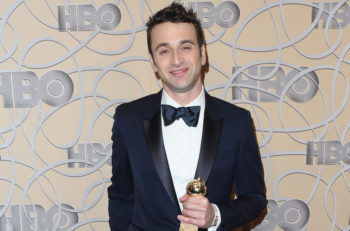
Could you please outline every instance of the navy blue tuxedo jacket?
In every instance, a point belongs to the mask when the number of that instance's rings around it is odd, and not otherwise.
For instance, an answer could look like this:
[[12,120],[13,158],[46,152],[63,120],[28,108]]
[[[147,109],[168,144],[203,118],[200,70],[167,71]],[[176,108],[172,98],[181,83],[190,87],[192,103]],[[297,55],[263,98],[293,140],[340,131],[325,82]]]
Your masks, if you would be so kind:
[[[110,226],[112,231],[122,230],[135,231],[178,231],[180,224],[176,216],[181,213],[172,181],[162,137],[160,104],[161,100],[161,91],[156,94],[150,95],[129,103],[123,104],[117,107],[112,130],[112,184],[108,187]],[[205,98],[206,104],[200,153],[195,177],[201,177],[205,179],[207,188],[207,197],[211,203],[215,203],[219,208],[222,220],[218,230],[223,231],[229,231],[258,217],[266,205],[265,187],[261,159],[258,148],[253,123],[249,112],[222,100],[213,97],[206,93]],[[236,194],[236,199],[230,198],[233,190]]]

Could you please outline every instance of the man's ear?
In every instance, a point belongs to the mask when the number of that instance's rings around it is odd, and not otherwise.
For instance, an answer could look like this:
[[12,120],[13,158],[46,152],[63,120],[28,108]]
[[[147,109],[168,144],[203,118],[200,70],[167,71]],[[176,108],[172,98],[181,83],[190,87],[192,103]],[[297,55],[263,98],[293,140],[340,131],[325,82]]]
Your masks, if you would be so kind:
[[206,65],[207,61],[206,48],[204,44],[203,43],[200,49],[201,54],[200,58],[201,60],[201,64],[202,66]]
[[149,58],[152,68],[154,71],[155,72],[157,72],[158,71],[155,63],[153,58],[152,54],[149,53]]

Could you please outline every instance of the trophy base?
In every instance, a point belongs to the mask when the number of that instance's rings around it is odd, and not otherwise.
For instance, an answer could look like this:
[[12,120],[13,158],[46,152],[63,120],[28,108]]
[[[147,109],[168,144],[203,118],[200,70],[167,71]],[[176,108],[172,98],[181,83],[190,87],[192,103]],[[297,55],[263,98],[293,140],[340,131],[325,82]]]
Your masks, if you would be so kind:
[[198,227],[192,224],[184,223],[186,222],[181,222],[180,226],[179,231],[198,231]]

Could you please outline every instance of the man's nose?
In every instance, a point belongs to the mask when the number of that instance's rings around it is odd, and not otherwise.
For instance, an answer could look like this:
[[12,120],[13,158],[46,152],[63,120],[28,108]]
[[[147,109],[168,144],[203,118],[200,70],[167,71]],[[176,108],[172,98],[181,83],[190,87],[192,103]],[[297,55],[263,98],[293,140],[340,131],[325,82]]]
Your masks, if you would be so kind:
[[179,51],[175,51],[173,52],[173,56],[172,58],[173,64],[178,65],[179,65],[183,62],[183,58],[180,52]]

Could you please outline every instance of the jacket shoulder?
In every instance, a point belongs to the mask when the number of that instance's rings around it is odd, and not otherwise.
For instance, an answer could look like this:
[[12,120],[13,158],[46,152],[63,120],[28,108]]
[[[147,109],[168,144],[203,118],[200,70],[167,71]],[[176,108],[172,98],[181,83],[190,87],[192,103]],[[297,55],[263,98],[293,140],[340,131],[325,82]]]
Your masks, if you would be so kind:
[[116,108],[116,110],[115,114],[118,114],[119,117],[129,117],[138,116],[152,110],[152,108],[156,109],[157,105],[161,104],[160,103],[160,94],[159,92],[157,93],[151,94],[129,102],[121,104]]
[[217,110],[220,115],[233,116],[249,116],[250,118],[250,112],[246,109],[231,103],[213,96],[210,96],[210,100],[215,104]]

